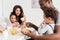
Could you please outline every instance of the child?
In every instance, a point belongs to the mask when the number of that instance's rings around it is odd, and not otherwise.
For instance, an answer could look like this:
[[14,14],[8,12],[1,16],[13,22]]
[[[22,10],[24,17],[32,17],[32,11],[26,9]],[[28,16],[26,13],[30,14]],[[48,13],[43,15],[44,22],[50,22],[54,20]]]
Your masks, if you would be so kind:
[[11,39],[16,40],[25,40],[25,38],[26,36],[20,32],[22,30],[23,26],[20,25],[15,14],[10,14],[10,19],[12,26],[9,30],[8,33],[9,31],[10,36],[11,36],[9,40],[13,40]]
[[19,27],[20,26],[15,15],[13,14],[10,15],[10,20],[12,24],[13,27]]
[[52,34],[54,33],[54,28],[55,24],[53,16],[50,16],[53,14],[48,13],[44,13],[44,20],[42,24],[40,26],[38,30],[38,33],[41,35]]
[[43,14],[44,21],[40,27],[39,26],[38,32],[40,35],[53,34],[54,32],[54,27],[56,22],[57,16],[57,12],[56,14],[54,9],[54,11],[50,8],[48,9],[47,7],[45,11],[44,12],[44,16]]

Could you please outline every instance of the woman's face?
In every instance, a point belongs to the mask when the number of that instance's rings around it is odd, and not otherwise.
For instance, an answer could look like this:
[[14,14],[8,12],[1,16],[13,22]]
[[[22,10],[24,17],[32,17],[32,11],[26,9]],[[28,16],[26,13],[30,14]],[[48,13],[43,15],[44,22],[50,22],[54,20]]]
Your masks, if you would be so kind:
[[12,15],[10,19],[12,23],[16,22],[16,16],[14,15]]
[[19,16],[21,12],[20,9],[21,8],[17,8],[15,11],[16,15]]

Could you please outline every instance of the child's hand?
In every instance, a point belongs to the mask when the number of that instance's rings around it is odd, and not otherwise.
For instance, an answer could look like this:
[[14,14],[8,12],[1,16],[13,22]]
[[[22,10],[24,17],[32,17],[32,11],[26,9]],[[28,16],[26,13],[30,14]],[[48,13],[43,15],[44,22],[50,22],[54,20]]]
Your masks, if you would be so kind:
[[44,20],[40,25],[41,26],[45,25],[45,24]]

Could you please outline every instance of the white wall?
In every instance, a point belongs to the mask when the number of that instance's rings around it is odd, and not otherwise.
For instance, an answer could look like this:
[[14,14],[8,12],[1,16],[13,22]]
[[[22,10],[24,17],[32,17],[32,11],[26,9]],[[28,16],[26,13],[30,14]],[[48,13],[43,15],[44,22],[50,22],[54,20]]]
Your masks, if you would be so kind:
[[53,3],[57,10],[60,12],[60,0],[53,0]]
[[0,18],[2,15],[2,0],[0,0]]
[[[24,11],[25,15],[27,15],[27,21],[29,21],[37,25],[38,27],[39,25],[43,20],[43,16],[42,18],[43,13],[41,9],[39,8],[35,8],[35,9],[30,6],[32,5],[31,2],[33,0],[3,0],[3,13],[4,17],[9,17],[9,16],[12,11],[12,10],[15,5],[21,5]],[[56,6],[59,11],[60,9],[59,6],[60,8],[59,2],[60,4],[60,0],[59,1],[55,0],[53,1],[55,6]],[[0,0],[0,2],[1,2],[1,1]]]

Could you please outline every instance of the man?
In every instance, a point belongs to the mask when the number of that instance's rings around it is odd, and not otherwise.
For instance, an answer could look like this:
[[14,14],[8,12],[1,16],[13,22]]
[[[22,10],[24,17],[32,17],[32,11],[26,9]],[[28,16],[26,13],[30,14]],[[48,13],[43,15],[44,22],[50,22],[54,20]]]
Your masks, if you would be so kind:
[[[50,34],[41,36],[40,35],[38,36],[31,32],[21,32],[24,34],[31,37],[32,38],[36,40],[60,40],[60,21],[59,17],[60,19],[60,14],[59,14],[57,22],[55,28],[55,33],[54,34]],[[43,11],[45,10],[45,7],[47,7],[55,9],[54,4],[53,6],[52,0],[40,0],[39,2],[40,6]]]

